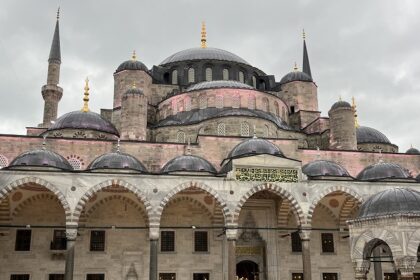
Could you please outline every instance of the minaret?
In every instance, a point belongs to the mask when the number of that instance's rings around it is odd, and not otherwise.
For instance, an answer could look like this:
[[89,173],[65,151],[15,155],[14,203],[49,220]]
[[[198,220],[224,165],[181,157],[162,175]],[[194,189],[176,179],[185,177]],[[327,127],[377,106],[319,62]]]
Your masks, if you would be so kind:
[[39,127],[48,128],[51,124],[57,117],[58,104],[62,97],[63,92],[62,88],[58,86],[59,82],[60,73],[61,57],[60,45],[59,26],[59,8],[57,12],[57,17],[55,29],[52,43],[48,61],[48,67],[47,84],[42,87],[42,95],[45,102],[44,104],[43,123],[39,125]]
[[306,73],[307,74],[311,77],[312,77],[311,72],[310,66],[308,53],[306,45],[306,35],[304,29],[303,32],[303,57],[302,72]]

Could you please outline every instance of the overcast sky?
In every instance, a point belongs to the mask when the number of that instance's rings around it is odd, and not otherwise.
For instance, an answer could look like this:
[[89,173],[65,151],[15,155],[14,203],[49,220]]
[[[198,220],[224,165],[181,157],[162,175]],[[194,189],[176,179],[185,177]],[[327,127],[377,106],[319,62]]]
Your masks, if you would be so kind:
[[302,58],[302,27],[306,32],[312,74],[317,85],[320,109],[325,117],[329,108],[341,95],[344,100],[351,101],[352,96],[356,97],[360,124],[378,129],[404,152],[411,144],[420,149],[420,38],[418,30],[420,26],[420,0],[374,0],[331,1],[318,0],[268,1],[244,0],[139,0],[101,1],[97,0],[61,1],[43,0],[31,1],[1,0],[0,9],[0,118],[0,133],[25,133],[25,126],[35,126],[42,121],[43,103],[41,88],[46,82],[47,63],[55,22],[56,7],[61,6],[60,30],[62,62],[60,83],[64,90],[63,97],[59,105],[59,115],[81,108],[84,82],[86,75],[91,81],[91,109],[98,112],[100,108],[112,107],[113,85],[113,73],[120,63],[130,58],[133,49],[137,50],[138,58],[150,68],[175,52],[200,45],[200,25],[202,20],[207,21],[208,45],[233,52],[268,74],[274,74],[277,80],[292,70],[295,60],[301,68]]

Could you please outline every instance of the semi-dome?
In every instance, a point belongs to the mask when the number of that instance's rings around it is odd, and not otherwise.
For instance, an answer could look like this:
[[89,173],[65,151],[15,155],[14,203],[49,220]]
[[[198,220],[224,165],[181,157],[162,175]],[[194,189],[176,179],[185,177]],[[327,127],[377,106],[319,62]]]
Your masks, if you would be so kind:
[[105,154],[98,157],[91,163],[87,169],[91,170],[102,169],[128,169],[137,171],[142,172],[147,172],[147,170],[141,162],[134,157],[128,154],[119,152],[113,152]]
[[281,79],[280,84],[284,84],[295,81],[312,82],[313,82],[313,79],[307,74],[303,72],[299,71],[293,71],[287,74]]
[[346,169],[340,165],[332,161],[324,160],[318,160],[310,162],[302,167],[302,172],[308,176],[310,177],[325,176],[344,177],[348,177],[350,176]]
[[406,152],[406,154],[417,155],[419,155],[420,153],[420,151],[417,149],[413,147],[409,148]]
[[229,88],[250,89],[254,89],[252,86],[242,83],[238,81],[230,80],[217,80],[213,81],[208,81],[202,82],[192,85],[191,86],[187,88],[186,92],[190,92],[192,91],[208,89],[219,88]]
[[361,206],[359,212],[358,219],[369,218],[374,218],[383,216],[394,215],[420,215],[420,192],[411,189],[403,188],[393,188],[378,193],[372,196],[365,201]]
[[407,179],[412,178],[408,171],[401,167],[400,165],[392,163],[387,163],[381,162],[369,166],[362,170],[357,176],[357,180],[370,181],[378,180],[393,179]]
[[264,139],[253,137],[255,138],[248,139],[236,145],[231,151],[228,155],[227,159],[230,159],[243,157],[261,154],[266,154],[276,156],[284,157],[284,155],[280,149],[271,142]]
[[181,155],[183,156],[178,156],[174,158],[167,162],[161,170],[161,173],[184,172],[206,172],[214,174],[217,172],[213,165],[205,159],[201,157],[192,155]]
[[98,114],[93,112],[74,111],[66,114],[58,118],[52,126],[47,130],[50,131],[65,129],[82,129],[93,130],[106,133],[112,134],[118,136],[119,134],[117,130],[113,124]]
[[332,106],[330,110],[332,110],[340,108],[351,108],[352,106],[348,102],[340,100],[340,101],[335,102]]
[[368,143],[376,143],[391,144],[390,140],[382,133],[379,131],[375,129],[369,127],[363,126],[361,126],[356,129],[357,144]]
[[214,60],[234,62],[249,65],[249,63],[240,57],[230,52],[221,49],[215,48],[208,48],[210,47],[203,48],[197,47],[199,48],[192,48],[180,51],[170,56],[160,63],[160,65],[164,65],[172,63],[184,61],[203,60]]
[[147,66],[143,63],[135,59],[131,59],[131,60],[124,61],[124,62],[120,64],[115,72],[116,73],[126,70],[138,70],[148,72],[148,70]]
[[18,156],[9,164],[9,168],[17,167],[21,166],[36,167],[50,167],[63,170],[73,170],[72,166],[69,163],[64,157],[54,152],[44,149],[35,149],[37,150],[28,151],[23,153]]

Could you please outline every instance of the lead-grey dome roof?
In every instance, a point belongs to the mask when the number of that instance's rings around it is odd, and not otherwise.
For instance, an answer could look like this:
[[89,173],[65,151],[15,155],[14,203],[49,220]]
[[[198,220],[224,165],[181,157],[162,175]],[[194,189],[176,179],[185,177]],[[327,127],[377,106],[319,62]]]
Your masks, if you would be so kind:
[[82,129],[93,130],[107,133],[112,134],[118,136],[119,134],[117,130],[113,124],[107,120],[97,113],[91,112],[74,111],[66,114],[58,118],[52,126],[47,130],[50,131],[64,129]]
[[420,193],[416,191],[411,189],[401,188],[395,188],[386,190],[376,194],[367,199],[361,206],[359,212],[358,219],[379,217],[381,216],[405,214],[408,215],[420,215]]
[[369,166],[362,170],[357,176],[357,180],[370,181],[390,179],[407,179],[412,178],[408,171],[401,167],[400,165],[392,163],[387,163],[381,162]]
[[375,129],[369,127],[363,126],[361,126],[356,129],[357,144],[368,143],[376,143],[391,144],[390,140],[382,133],[379,131]]
[[160,65],[170,64],[175,62],[197,60],[215,60],[235,62],[244,64],[249,65],[249,63],[240,57],[230,52],[220,49],[206,47],[208,48],[192,48],[180,51],[170,56],[160,63]]
[[230,80],[216,80],[214,81],[207,81],[199,83],[192,85],[186,89],[186,92],[191,92],[191,91],[207,89],[220,88],[231,88],[250,89],[254,89],[252,86],[242,83],[238,81]]
[[93,170],[98,169],[129,169],[141,172],[147,172],[147,170],[141,162],[131,155],[119,152],[113,152],[105,154],[98,157],[91,163],[87,169]]
[[311,162],[307,164],[302,167],[302,172],[311,177],[322,176],[328,176],[341,177],[350,176],[346,169],[340,165],[334,162],[326,160],[317,160]]
[[307,74],[303,72],[299,71],[293,71],[287,74],[281,79],[280,84],[284,84],[295,81],[313,82],[313,79]]
[[339,108],[351,108],[351,106],[348,102],[340,100],[340,101],[335,102],[332,106],[330,110],[333,110]]
[[178,156],[174,158],[167,162],[161,170],[161,173],[182,172],[206,172],[215,174],[217,172],[213,165],[205,159],[201,157],[192,155],[181,155],[183,156]]
[[131,59],[131,60],[124,61],[124,62],[120,64],[115,72],[116,73],[126,70],[139,70],[143,71],[148,72],[148,69],[146,65],[140,61]]
[[230,159],[243,157],[261,154],[266,154],[276,156],[284,157],[284,155],[280,149],[275,145],[269,141],[259,138],[253,137],[255,138],[248,139],[238,144],[232,149],[228,155],[227,159]]
[[28,151],[21,154],[14,159],[9,165],[9,167],[27,166],[32,167],[50,167],[59,169],[64,170],[73,170],[72,166],[69,163],[64,157],[54,152],[44,149],[35,149],[37,150]]
[[406,152],[406,154],[419,155],[420,153],[420,151],[417,149],[413,147],[409,148]]

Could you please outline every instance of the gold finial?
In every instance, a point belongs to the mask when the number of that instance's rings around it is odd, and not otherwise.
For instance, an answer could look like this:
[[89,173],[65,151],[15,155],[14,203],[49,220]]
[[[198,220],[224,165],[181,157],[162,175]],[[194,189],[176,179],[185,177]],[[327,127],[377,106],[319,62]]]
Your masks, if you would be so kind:
[[354,112],[355,123],[355,127],[358,128],[360,126],[358,122],[358,117],[356,107],[357,107],[356,104],[355,99],[356,98],[352,97],[352,108]]
[[60,17],[60,8],[59,6],[57,12],[56,17],[58,21]]
[[298,67],[296,61],[294,64],[294,70],[295,72],[298,71]]
[[306,38],[306,34],[304,28],[302,32],[303,40],[307,39]]
[[132,55],[132,60],[135,61],[137,59],[136,52],[134,49]]
[[342,97],[343,96],[339,95],[339,101],[342,101]]
[[89,106],[88,108],[89,98],[89,81],[88,76],[85,81],[84,94],[84,99],[83,97],[84,105],[82,109],[82,112],[89,112]]
[[207,48],[207,41],[206,37],[207,35],[206,30],[206,26],[204,21],[202,22],[201,33],[201,48]]

